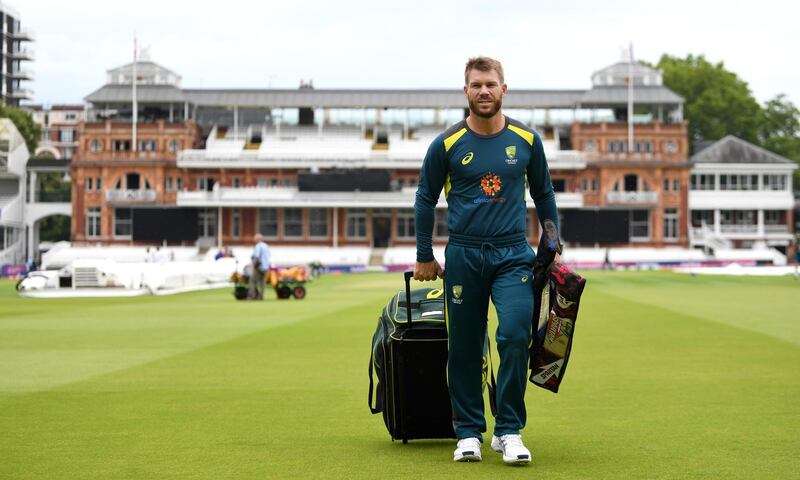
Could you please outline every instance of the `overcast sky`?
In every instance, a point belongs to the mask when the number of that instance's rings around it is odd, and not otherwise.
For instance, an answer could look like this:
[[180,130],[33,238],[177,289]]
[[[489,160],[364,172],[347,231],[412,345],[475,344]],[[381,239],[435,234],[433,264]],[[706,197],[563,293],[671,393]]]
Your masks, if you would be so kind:
[[800,67],[795,60],[800,53],[800,2],[763,0],[742,6],[728,1],[546,1],[430,1],[402,0],[389,2],[328,0],[258,1],[229,0],[212,2],[204,1],[142,0],[123,2],[104,0],[11,0],[25,27],[34,30],[36,60],[26,67],[35,70],[35,81],[28,82],[37,103],[75,103],[105,83],[105,71],[132,60],[134,33],[142,46],[150,46],[152,59],[182,75],[184,88],[297,88],[301,79],[313,79],[316,88],[461,88],[466,58],[482,53],[502,60],[509,88],[589,89],[591,73],[619,60],[621,49],[633,41],[635,57],[655,63],[663,52],[674,55],[703,54],[714,62],[720,61],[746,81],[760,103],[783,92],[796,104],[800,103]]

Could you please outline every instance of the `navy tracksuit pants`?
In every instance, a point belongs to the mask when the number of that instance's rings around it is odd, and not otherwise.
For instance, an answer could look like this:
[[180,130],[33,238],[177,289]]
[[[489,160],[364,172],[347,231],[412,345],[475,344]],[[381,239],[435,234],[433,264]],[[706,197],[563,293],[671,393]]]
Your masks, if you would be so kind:
[[496,334],[496,344],[500,359],[497,377],[497,411],[494,435],[517,434],[526,424],[524,397],[528,375],[529,348],[534,300],[532,271],[535,255],[523,234],[486,238],[464,236],[451,233],[445,254],[448,330],[448,384],[453,412],[454,429],[459,439],[471,437],[481,438],[486,429],[484,413],[482,374],[482,362],[490,296],[497,310],[499,324]]

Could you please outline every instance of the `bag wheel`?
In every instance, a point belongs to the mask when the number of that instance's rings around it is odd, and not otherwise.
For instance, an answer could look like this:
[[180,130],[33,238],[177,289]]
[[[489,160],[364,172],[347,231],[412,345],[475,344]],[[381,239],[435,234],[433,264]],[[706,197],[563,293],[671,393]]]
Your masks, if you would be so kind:
[[293,295],[296,299],[300,300],[305,298],[306,294],[306,289],[302,286],[296,286],[293,291]]

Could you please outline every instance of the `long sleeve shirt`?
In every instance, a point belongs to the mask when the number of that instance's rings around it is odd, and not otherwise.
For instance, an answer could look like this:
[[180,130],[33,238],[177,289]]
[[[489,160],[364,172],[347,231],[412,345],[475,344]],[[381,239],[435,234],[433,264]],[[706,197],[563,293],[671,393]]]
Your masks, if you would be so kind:
[[448,205],[448,232],[477,237],[493,237],[526,232],[527,217],[525,190],[527,184],[541,223],[550,219],[558,230],[558,218],[555,197],[541,139],[537,133],[520,122],[507,117],[505,127],[495,135],[481,135],[470,130],[465,120],[454,125],[438,136],[430,145],[422,166],[415,204],[415,223],[418,262],[433,261],[432,240],[436,206],[443,188]]

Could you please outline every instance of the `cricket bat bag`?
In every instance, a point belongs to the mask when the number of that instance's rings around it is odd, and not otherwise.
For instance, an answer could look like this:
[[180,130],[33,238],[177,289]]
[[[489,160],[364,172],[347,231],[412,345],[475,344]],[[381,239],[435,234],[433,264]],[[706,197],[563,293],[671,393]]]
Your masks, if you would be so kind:
[[535,300],[532,339],[530,355],[530,381],[535,385],[557,393],[565,374],[571,351],[580,299],[585,286],[586,280],[560,263],[554,262],[555,254],[558,248],[557,233],[550,221],[550,229],[546,224],[534,265],[534,282]]
[[[448,341],[445,314],[445,295],[443,289],[425,288],[410,290],[410,282],[413,272],[405,272],[405,290],[395,294],[383,309],[373,338],[369,370],[370,377],[368,403],[372,414],[382,413],[385,425],[393,441],[401,440],[405,443],[412,439],[443,438],[455,438],[446,372],[447,367]],[[488,349],[484,361],[484,380],[487,373]]]

